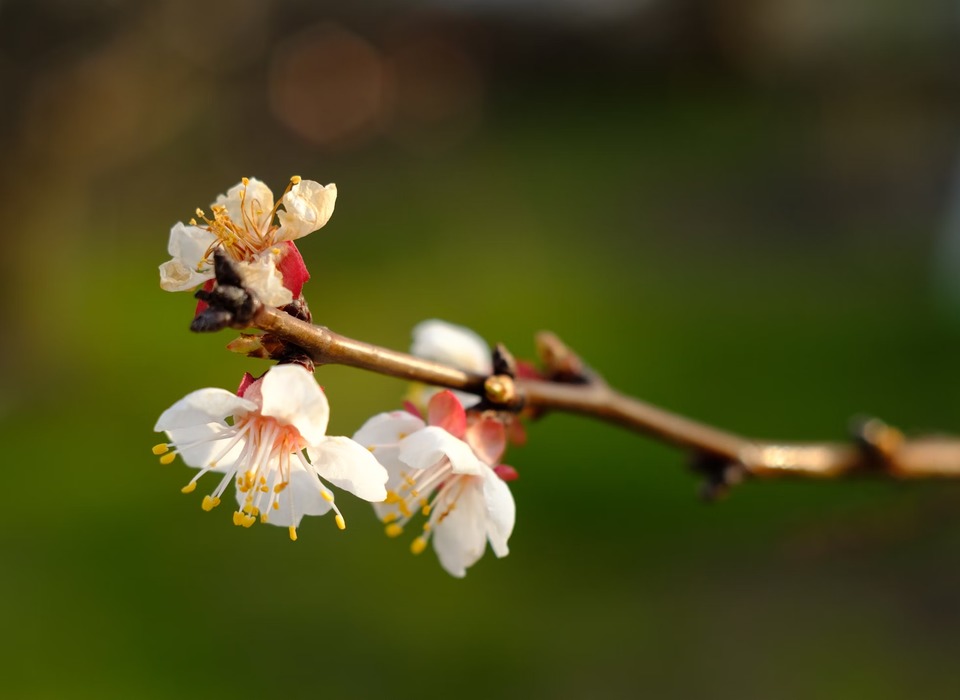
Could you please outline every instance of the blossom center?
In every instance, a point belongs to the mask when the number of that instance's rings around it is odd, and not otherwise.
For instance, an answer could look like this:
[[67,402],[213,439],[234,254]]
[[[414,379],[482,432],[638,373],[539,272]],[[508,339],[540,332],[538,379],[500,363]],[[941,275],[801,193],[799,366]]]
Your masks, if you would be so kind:
[[[273,222],[282,198],[276,202],[270,211],[266,212],[262,202],[248,194],[249,178],[243,178],[239,198],[241,217],[239,222],[232,219],[224,205],[216,204],[211,207],[211,218],[198,208],[195,214],[207,225],[203,227],[217,238],[206,253],[203,260],[208,261],[214,250],[219,247],[226,251],[231,258],[237,261],[252,261],[257,254],[275,244],[274,234],[279,227]],[[284,193],[290,190],[297,178],[293,178]],[[196,225],[193,219],[192,224]]]
[[470,480],[475,479],[473,475],[455,474],[449,459],[445,458],[436,465],[427,469],[400,472],[401,482],[395,489],[388,490],[385,504],[394,508],[381,519],[386,525],[385,531],[390,538],[402,535],[404,526],[420,512],[426,519],[422,527],[424,533],[411,542],[411,551],[415,554],[421,553],[426,547],[432,531],[454,511],[460,497]]

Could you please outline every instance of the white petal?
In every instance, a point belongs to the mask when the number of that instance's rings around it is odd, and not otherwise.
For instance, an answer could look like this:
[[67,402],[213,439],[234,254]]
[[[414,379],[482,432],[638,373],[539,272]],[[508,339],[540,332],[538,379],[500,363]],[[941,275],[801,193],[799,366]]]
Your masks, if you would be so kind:
[[228,416],[242,414],[257,409],[256,404],[241,398],[226,390],[217,388],[204,388],[191,393],[177,402],[160,416],[155,426],[154,431],[166,431],[211,423],[220,422]]
[[378,462],[386,469],[389,476],[387,482],[387,488],[395,490],[398,488],[403,480],[402,473],[409,472],[409,466],[402,462],[399,458],[399,445],[379,445],[367,448]]
[[324,440],[329,419],[329,403],[322,390],[311,373],[301,366],[294,364],[285,364],[272,367],[264,376],[261,386],[262,403],[261,415],[276,418],[281,424],[294,425],[308,445],[316,445]]
[[233,466],[244,447],[242,441],[235,445],[224,457],[220,456],[229,441],[237,432],[222,423],[208,423],[184,428],[173,429],[166,431],[184,463],[195,468],[208,468],[212,460],[219,457],[215,471],[223,473],[233,470]]
[[282,275],[277,266],[276,257],[270,248],[251,262],[242,261],[237,263],[237,268],[246,286],[256,294],[260,301],[269,306],[281,307],[291,303],[293,299],[291,291],[284,286]]
[[[482,493],[475,479],[464,477],[470,481],[465,484],[456,502],[456,506],[442,522],[437,525],[433,535],[433,544],[439,560],[444,569],[457,578],[465,576],[467,568],[473,565],[483,554],[486,544],[485,512]],[[450,488],[456,488],[459,484],[453,484]],[[438,503],[438,508],[444,506]]]
[[436,319],[420,322],[413,330],[413,342],[410,353],[422,358],[453,366],[463,370],[484,374],[492,373],[492,364],[491,351],[485,340],[469,328],[452,324]]
[[479,475],[484,465],[474,454],[468,445],[439,427],[429,426],[406,437],[400,443],[399,457],[402,462],[416,469],[426,469],[435,465],[445,456],[450,460],[454,473]]
[[296,240],[324,226],[333,214],[337,195],[336,184],[322,185],[312,180],[301,180],[284,195],[282,201],[285,210],[278,211],[280,226],[277,232],[277,240]]
[[173,258],[160,266],[161,287],[168,291],[184,291],[195,287],[213,277],[212,265],[203,258],[216,239],[211,232],[196,226],[187,226],[178,222],[171,230],[168,246],[168,252]]
[[352,439],[366,447],[381,445],[396,444],[404,437],[425,427],[423,420],[406,411],[395,411],[386,413],[381,413],[367,420],[354,434]]
[[254,230],[262,234],[268,228],[274,204],[272,191],[262,182],[254,178],[249,178],[247,187],[242,182],[229,189],[226,194],[219,196],[214,204],[224,206],[230,219],[242,228],[248,228],[252,226]]
[[510,552],[507,543],[515,524],[516,510],[515,502],[507,484],[495,474],[493,470],[488,467],[484,466],[482,491],[486,514],[486,533],[492,548],[497,557],[504,557]]
[[321,478],[365,500],[373,502],[383,501],[386,497],[385,483],[388,477],[387,471],[368,450],[361,445],[346,437],[327,437],[319,444],[307,449],[312,464]]

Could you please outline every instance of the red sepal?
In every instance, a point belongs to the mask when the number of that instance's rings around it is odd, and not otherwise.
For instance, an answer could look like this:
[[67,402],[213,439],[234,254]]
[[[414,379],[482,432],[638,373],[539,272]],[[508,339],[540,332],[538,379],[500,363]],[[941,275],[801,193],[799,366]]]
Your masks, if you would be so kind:
[[519,477],[517,470],[512,466],[504,464],[499,464],[494,470],[498,477],[505,482],[509,482],[517,480]]

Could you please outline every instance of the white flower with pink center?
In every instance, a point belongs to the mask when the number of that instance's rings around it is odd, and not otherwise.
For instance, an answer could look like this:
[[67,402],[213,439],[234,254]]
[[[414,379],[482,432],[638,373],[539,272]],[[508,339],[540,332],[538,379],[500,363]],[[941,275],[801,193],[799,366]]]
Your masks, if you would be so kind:
[[234,262],[245,283],[268,305],[284,306],[299,296],[309,275],[294,241],[324,226],[333,213],[337,194],[336,187],[294,177],[279,201],[275,205],[272,191],[262,182],[248,177],[216,199],[209,216],[198,208],[196,217],[187,225],[178,222],[171,230],[168,248],[171,259],[160,266],[161,287],[168,291],[186,291],[214,280],[213,252],[219,248]]
[[431,539],[441,565],[453,576],[460,577],[484,554],[487,541],[498,558],[508,555],[508,541],[515,523],[515,503],[508,487],[495,470],[505,448],[504,425],[494,417],[480,416],[469,423],[463,407],[451,391],[441,391],[429,401],[427,422],[407,411],[383,413],[368,420],[354,435],[354,440],[363,445],[388,469],[389,477],[385,501],[374,506],[390,537],[399,536],[410,521],[419,515],[423,516],[422,534],[412,541],[411,550],[414,554],[422,553]]
[[326,436],[329,414],[328,400],[311,373],[298,364],[276,365],[255,382],[248,374],[237,395],[219,388],[205,388],[187,395],[162,414],[154,430],[166,432],[171,442],[154,447],[154,452],[168,465],[178,453],[186,464],[201,471],[181,490],[192,493],[200,476],[212,471],[223,475],[219,485],[203,499],[202,508],[208,511],[217,506],[230,482],[235,480],[238,509],[234,514],[234,523],[248,528],[259,517],[260,521],[288,528],[291,539],[296,539],[296,529],[304,515],[322,515],[333,510],[337,524],[342,530],[346,525],[327,482],[370,502],[381,501],[386,497],[387,472],[367,449],[347,437]]

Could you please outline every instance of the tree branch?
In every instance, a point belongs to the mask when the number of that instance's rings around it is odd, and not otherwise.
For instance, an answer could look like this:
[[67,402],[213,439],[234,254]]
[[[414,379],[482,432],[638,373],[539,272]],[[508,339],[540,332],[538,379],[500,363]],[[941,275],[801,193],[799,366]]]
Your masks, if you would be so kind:
[[487,377],[349,338],[312,323],[305,302],[300,299],[282,310],[264,305],[247,289],[223,254],[215,253],[217,283],[213,290],[196,293],[210,306],[196,316],[190,328],[203,333],[227,328],[255,328],[264,332],[251,355],[281,360],[345,365],[403,379],[471,393],[482,398],[481,408],[525,413],[537,417],[554,410],[591,417],[643,433],[693,453],[693,467],[705,476],[704,495],[713,498],[747,477],[763,479],[785,477],[828,479],[869,475],[900,479],[960,478],[960,437],[930,436],[907,440],[900,431],[876,419],[862,420],[855,426],[851,443],[779,443],[749,439],[670,412],[610,388],[603,379],[585,367],[579,357],[550,332],[537,335],[538,352],[545,367],[545,378],[514,377],[516,364],[506,349],[499,345],[494,354],[495,373]]
[[873,418],[856,427],[854,443],[777,443],[753,440],[706,425],[617,392],[595,377],[583,383],[569,383],[547,380],[478,375],[343,336],[328,329],[301,321],[279,310],[260,305],[253,314],[251,325],[304,350],[318,364],[347,365],[399,378],[472,393],[485,398],[493,406],[513,410],[525,408],[539,412],[560,411],[592,417],[640,432],[678,447],[691,450],[698,457],[695,466],[710,478],[715,489],[722,489],[746,477],[763,478],[796,477],[828,479],[859,475],[879,475],[897,479],[960,478],[960,438],[931,436],[906,441],[899,431]]

